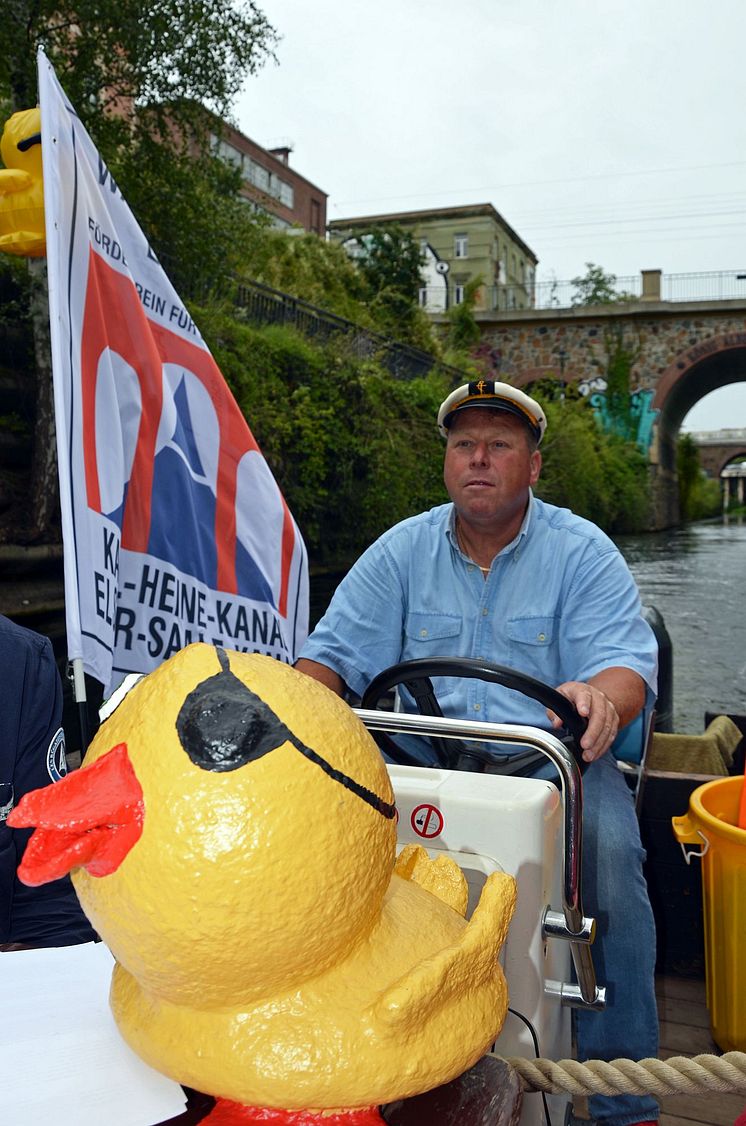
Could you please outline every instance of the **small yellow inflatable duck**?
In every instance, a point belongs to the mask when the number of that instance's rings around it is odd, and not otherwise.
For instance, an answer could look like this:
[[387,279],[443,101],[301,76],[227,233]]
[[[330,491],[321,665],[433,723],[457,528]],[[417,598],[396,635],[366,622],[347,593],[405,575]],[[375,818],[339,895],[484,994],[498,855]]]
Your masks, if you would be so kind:
[[[451,860],[430,861],[424,850],[409,846],[395,862],[396,815],[389,775],[375,743],[349,707],[320,684],[274,659],[197,644],[184,649],[138,683],[100,729],[81,768],[53,787],[27,795],[8,819],[15,827],[37,825],[18,874],[28,883],[40,883],[69,871],[88,917],[116,957],[110,1003],[122,1035],[147,1062],[183,1084],[247,1108],[269,1108],[248,1122],[372,1122],[365,1109],[427,1090],[460,1075],[482,1056],[501,1028],[507,1005],[506,983],[497,959],[512,914],[516,888],[511,876],[491,875],[467,924],[465,877]],[[304,1108],[314,1109],[314,1118],[297,1117]]]
[[0,251],[23,257],[43,257],[46,249],[41,144],[41,116],[38,108],[15,113],[6,121],[0,144],[0,153],[6,169],[0,169]]

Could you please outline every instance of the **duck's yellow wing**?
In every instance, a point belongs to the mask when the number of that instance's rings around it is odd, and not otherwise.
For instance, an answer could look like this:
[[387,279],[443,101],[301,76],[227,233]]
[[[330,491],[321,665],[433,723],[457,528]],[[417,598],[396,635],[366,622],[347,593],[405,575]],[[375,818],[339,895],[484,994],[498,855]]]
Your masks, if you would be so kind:
[[455,996],[468,994],[494,978],[499,951],[505,939],[516,901],[516,885],[513,877],[497,872],[488,877],[472,917],[458,940],[415,966],[397,981],[377,1000],[374,1009],[376,1019],[393,1027],[420,1024],[435,1010],[442,1007]]

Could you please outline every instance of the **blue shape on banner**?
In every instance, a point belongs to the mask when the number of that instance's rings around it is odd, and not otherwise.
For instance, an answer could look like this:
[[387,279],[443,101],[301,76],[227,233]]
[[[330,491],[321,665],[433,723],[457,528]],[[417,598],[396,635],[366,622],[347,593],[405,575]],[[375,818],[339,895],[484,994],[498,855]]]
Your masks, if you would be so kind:
[[174,403],[177,413],[176,426],[171,441],[181,449],[194,473],[199,476],[204,476],[204,471],[197,448],[186,389],[186,380],[182,377],[174,397]]
[[[216,498],[210,486],[194,478],[179,452],[167,445],[155,457],[151,513],[151,529],[148,544],[148,553],[213,588],[217,588],[217,551],[214,532]],[[275,600],[270,587],[252,556],[237,542],[237,564],[238,594],[266,602],[275,608]]]

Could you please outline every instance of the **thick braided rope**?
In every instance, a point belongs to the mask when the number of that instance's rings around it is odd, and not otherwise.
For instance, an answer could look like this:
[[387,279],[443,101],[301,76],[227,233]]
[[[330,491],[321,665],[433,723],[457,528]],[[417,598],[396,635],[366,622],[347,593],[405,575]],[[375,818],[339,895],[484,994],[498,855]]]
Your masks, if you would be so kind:
[[746,1093],[746,1053],[730,1052],[720,1056],[704,1054],[691,1058],[679,1056],[664,1061],[652,1058],[636,1062],[624,1058],[609,1062],[594,1060],[582,1064],[572,1060],[554,1061],[542,1059],[530,1060],[510,1057],[507,1061],[518,1074],[525,1091],[566,1092],[575,1095],[651,1094],[659,1096],[681,1093],[696,1094],[710,1091]]

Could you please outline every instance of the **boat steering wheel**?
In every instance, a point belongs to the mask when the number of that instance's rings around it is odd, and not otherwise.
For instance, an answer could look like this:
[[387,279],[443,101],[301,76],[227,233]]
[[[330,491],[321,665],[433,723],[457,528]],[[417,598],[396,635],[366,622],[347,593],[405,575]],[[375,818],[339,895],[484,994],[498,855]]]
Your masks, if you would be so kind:
[[[413,697],[421,714],[442,717],[443,713],[436,699],[430,678],[434,676],[480,679],[518,691],[549,708],[558,715],[567,734],[563,741],[574,756],[582,773],[588,764],[582,759],[580,740],[587,727],[587,720],[580,716],[571,702],[555,689],[532,677],[508,667],[472,658],[456,657],[435,657],[400,662],[384,670],[370,682],[361,700],[361,709],[375,710],[385,692],[402,683]],[[460,741],[433,737],[431,741],[444,768],[483,771],[486,765],[494,761],[489,752],[467,750]],[[406,765],[422,765],[391,740],[386,737],[386,753],[396,762]],[[541,752],[537,752],[538,758],[546,758]]]

